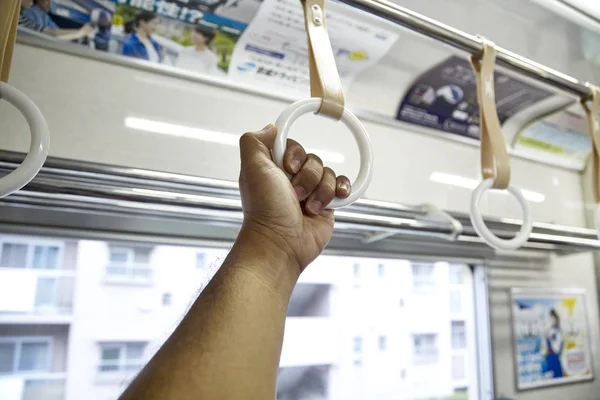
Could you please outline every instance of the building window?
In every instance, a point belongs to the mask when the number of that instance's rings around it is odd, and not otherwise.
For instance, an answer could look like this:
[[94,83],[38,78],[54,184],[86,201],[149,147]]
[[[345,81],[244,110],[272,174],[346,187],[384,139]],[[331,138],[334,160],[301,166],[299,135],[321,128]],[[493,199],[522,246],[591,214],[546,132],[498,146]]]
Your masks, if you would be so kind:
[[459,290],[451,290],[449,295],[450,297],[450,311],[453,313],[461,313],[462,311],[462,292]]
[[355,278],[359,278],[360,276],[360,265],[359,263],[355,263],[353,267],[353,273]]
[[0,374],[6,374],[32,372],[48,372],[50,364],[51,338],[24,337],[16,338],[0,338]]
[[150,256],[151,248],[123,247],[111,246],[109,250],[109,262],[106,268],[106,280],[110,282],[119,282],[145,284],[151,283],[152,275],[152,270],[150,267]]
[[100,344],[100,357],[99,372],[103,373],[118,372],[129,372],[136,373],[141,370],[144,364],[143,356],[146,345],[146,343],[140,342],[128,342],[126,343],[104,343]]
[[378,347],[380,351],[382,351],[386,350],[387,346],[387,337],[382,335],[381,334],[378,338]]
[[399,307],[404,307],[404,300],[405,299],[401,298],[399,300]]
[[361,359],[357,359],[353,361],[354,366],[357,367],[361,367],[362,365],[362,361]]
[[452,375],[454,380],[462,380],[466,379],[466,359],[464,354],[454,354],[452,357]]
[[429,364],[437,362],[439,351],[437,343],[437,334],[429,333],[431,334],[413,334],[413,355],[415,363],[420,364]]
[[60,268],[60,260],[61,246],[57,245],[51,245],[32,243],[4,242],[1,247],[0,264],[0,268],[18,268],[22,269],[26,268],[37,269],[56,269]]
[[412,266],[413,286],[416,288],[423,288],[432,287],[435,285],[434,272],[434,265],[430,264],[417,264],[413,263]]
[[379,264],[378,267],[378,273],[379,277],[383,277],[385,273],[385,265],[383,264]]
[[196,253],[196,268],[200,269],[204,269],[206,266],[206,261],[207,257],[205,253]]
[[360,337],[356,337],[355,336],[353,345],[354,351],[355,353],[359,353],[362,352],[362,338]]
[[462,265],[450,265],[449,268],[449,280],[450,284],[463,284],[464,282],[464,268],[466,268]]
[[452,321],[451,324],[451,329],[452,349],[466,349],[466,338],[465,321]]
[[162,302],[163,306],[170,306],[172,302],[172,294],[170,293],[164,293],[162,298]]

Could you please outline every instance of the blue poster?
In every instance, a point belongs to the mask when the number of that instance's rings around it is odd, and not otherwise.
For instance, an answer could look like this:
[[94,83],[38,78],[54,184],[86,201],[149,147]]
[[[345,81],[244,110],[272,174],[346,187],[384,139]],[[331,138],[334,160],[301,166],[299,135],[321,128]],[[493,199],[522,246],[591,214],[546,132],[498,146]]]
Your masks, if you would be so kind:
[[176,67],[192,72],[225,77],[236,42],[260,8],[262,0],[23,0],[19,22],[19,34],[34,36],[54,42],[62,42],[87,47],[96,51],[116,54],[146,62]]
[[[479,139],[479,113],[475,77],[468,60],[456,56],[452,56],[430,69],[420,76],[410,88],[400,104],[397,114],[397,119],[422,126],[468,137]],[[501,124],[513,115],[542,100],[552,96],[551,92],[529,84],[502,73],[495,72],[494,77],[495,81],[496,101],[498,113]]]
[[542,291],[537,290],[515,289],[512,293],[512,314],[517,382],[517,389],[527,389],[593,379],[592,363],[589,339],[589,331],[585,303],[585,296],[582,291],[570,290]]

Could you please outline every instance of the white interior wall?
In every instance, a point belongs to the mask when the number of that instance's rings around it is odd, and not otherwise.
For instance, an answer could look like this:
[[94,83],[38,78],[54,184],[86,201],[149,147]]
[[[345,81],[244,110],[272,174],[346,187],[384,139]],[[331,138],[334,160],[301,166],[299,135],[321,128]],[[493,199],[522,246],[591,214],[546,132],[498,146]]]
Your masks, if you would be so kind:
[[[29,94],[45,114],[52,132],[51,156],[232,180],[237,178],[239,164],[236,146],[222,145],[185,138],[132,131],[124,126],[125,116],[143,117],[222,132],[239,134],[248,130],[257,129],[274,120],[286,102],[200,83],[48,51],[17,44],[10,82]],[[468,211],[470,193],[468,189],[432,182],[428,177],[436,171],[472,178],[478,178],[479,153],[477,148],[460,142],[441,140],[435,136],[366,120],[365,125],[371,134],[375,157],[375,175],[367,194],[369,198],[413,204],[428,202],[449,210]],[[533,204],[534,220],[584,227],[585,221],[581,178],[579,173],[512,157],[513,182],[518,186],[543,194],[544,201]],[[293,134],[304,146],[344,154],[345,162],[330,165],[338,171],[353,175],[358,169],[357,152],[349,135],[332,122],[310,117],[299,122]],[[539,283],[555,287],[582,287],[588,289],[592,329],[598,330],[596,289],[593,259],[585,254],[575,258],[577,264],[574,269],[570,259],[555,259],[547,271],[539,272]],[[513,362],[506,317],[510,309],[504,292],[493,291],[492,325],[496,374],[497,394],[514,394]],[[28,144],[24,123],[15,111],[3,105],[0,110],[3,133],[0,137],[0,149],[25,150]],[[541,399],[562,400],[566,398],[591,399],[600,391],[600,384],[598,380],[591,383],[566,386],[557,389],[532,391],[516,395],[520,399]],[[500,194],[491,194],[483,204],[484,213],[514,218],[518,213],[510,199]],[[513,280],[506,285],[523,285],[523,281]]]

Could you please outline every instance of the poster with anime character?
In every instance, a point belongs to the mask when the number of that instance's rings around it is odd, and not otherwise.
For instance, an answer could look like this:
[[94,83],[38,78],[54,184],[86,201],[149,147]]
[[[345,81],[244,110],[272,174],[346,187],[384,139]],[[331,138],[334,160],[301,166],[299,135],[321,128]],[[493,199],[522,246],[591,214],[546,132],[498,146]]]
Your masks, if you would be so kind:
[[516,368],[517,388],[521,390],[593,379],[592,356],[589,341],[590,337],[587,314],[585,292],[581,290],[555,290],[513,289],[511,299],[512,315]]

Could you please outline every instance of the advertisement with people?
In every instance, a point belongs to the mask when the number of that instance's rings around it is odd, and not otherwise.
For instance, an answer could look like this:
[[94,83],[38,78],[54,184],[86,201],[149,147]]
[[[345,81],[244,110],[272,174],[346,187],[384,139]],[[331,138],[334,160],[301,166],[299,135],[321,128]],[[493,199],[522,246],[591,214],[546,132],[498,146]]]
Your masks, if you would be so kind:
[[527,389],[593,379],[590,338],[584,292],[577,290],[541,290],[512,289],[512,318],[515,349],[517,389]]
[[[431,68],[419,77],[410,88],[402,100],[397,113],[397,119],[422,126],[472,138],[479,139],[479,109],[477,97],[477,89],[474,73],[468,60],[457,56],[452,56]],[[499,119],[501,124],[519,112],[553,95],[550,92],[499,72],[494,73],[496,103]]]
[[[301,2],[293,0],[181,0],[23,0],[19,24],[19,34],[41,37],[49,41],[68,42],[100,52],[112,53],[142,61],[179,68],[191,72],[228,79],[289,95],[305,97],[309,92],[308,50]],[[370,24],[339,10],[340,5],[330,2],[327,14],[329,31],[337,65],[343,84],[347,87],[358,74],[378,62],[389,50],[397,38],[397,34]]]
[[34,33],[49,40],[70,42],[99,51],[112,53],[141,60],[173,66],[194,72],[215,75],[225,75],[236,43],[260,7],[261,0],[24,0],[19,21],[20,34]]

